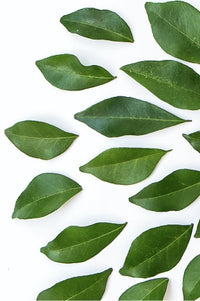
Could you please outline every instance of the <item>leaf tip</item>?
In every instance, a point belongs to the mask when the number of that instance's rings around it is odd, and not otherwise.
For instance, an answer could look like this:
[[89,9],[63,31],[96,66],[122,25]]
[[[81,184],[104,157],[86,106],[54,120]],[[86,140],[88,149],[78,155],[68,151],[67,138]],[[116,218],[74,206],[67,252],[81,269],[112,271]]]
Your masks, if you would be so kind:
[[40,252],[46,255],[46,247],[41,247],[40,250]]

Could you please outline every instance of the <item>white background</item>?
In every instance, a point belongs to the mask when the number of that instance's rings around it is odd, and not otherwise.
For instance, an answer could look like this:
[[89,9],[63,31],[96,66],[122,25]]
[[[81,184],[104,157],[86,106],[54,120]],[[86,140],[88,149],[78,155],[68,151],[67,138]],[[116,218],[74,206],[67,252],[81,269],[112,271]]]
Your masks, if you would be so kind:
[[[199,112],[176,109],[158,99],[119,69],[122,65],[148,59],[173,59],[162,50],[153,38],[144,7],[145,0],[125,0],[121,1],[111,0],[78,0],[68,1],[36,0],[32,1],[22,0],[1,2],[0,22],[1,28],[1,116],[0,120],[1,126],[0,138],[1,142],[1,208],[0,212],[1,230],[1,288],[1,299],[5,301],[34,301],[39,292],[62,280],[75,276],[91,274],[102,271],[110,267],[114,269],[109,281],[103,301],[117,301],[122,292],[132,285],[144,280],[121,276],[118,272],[122,266],[131,243],[138,235],[149,228],[167,224],[195,224],[194,231],[200,216],[200,200],[196,201],[187,208],[179,212],[159,213],[147,211],[128,202],[128,198],[150,183],[157,181],[178,168],[188,168],[200,170],[200,155],[182,138],[182,133],[190,133],[200,129]],[[119,95],[130,96],[149,101],[185,119],[192,119],[193,123],[187,123],[140,137],[130,136],[110,139],[103,136],[73,118],[74,114],[104,99]],[[173,151],[164,156],[151,176],[137,185],[126,186],[114,185],[103,182],[91,175],[79,172],[79,167],[107,148],[119,146],[162,148],[166,150],[173,149]],[[127,227],[114,242],[95,257],[86,262],[78,264],[61,264],[52,262],[40,252],[40,248],[53,238],[68,225],[88,225],[99,221],[122,223],[128,221]],[[76,181],[83,187],[83,191],[54,213],[41,219],[29,220],[12,220],[11,215],[17,198],[33,177],[44,172],[57,172],[68,176]],[[16,149],[4,135],[3,130],[22,120],[36,120],[48,122],[67,131],[81,135],[64,154],[47,162],[29,157]],[[70,53],[77,55],[84,65],[98,64],[104,67],[119,78],[105,85],[79,92],[62,91],[52,86],[46,81],[35,65],[35,61],[53,54]],[[70,33],[58,22],[61,16],[84,7],[92,7],[110,9],[120,14],[129,23],[135,39],[134,44],[90,40]],[[192,239],[180,263],[170,271],[159,275],[159,277],[169,277],[170,281],[165,300],[182,300],[182,278],[185,267],[193,257],[200,253],[200,239]],[[196,64],[188,64],[193,68],[200,73],[200,66]],[[199,1],[191,0],[190,3],[200,9]]]

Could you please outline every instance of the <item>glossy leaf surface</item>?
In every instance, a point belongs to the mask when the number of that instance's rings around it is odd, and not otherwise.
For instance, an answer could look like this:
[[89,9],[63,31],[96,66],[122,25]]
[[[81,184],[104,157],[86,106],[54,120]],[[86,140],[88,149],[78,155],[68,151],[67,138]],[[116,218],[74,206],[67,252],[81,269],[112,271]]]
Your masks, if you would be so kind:
[[147,2],[145,6],[151,24],[152,30],[154,37],[163,50],[169,54],[180,59],[191,62],[196,63],[200,63],[200,30],[199,26],[200,20],[200,12],[195,8],[191,5],[183,1],[171,1],[164,3],[155,3]]
[[200,194],[200,171],[190,170],[186,169],[182,169],[174,172],[169,175],[162,180],[158,182],[151,184],[129,199],[132,203],[152,211],[174,211],[181,210],[186,207],[190,205]]
[[94,65],[90,66],[86,66],[82,65],[78,58],[71,54],[62,54],[53,56],[37,61],[36,64],[48,82],[49,82],[54,86],[61,89],[74,91],[81,90],[101,85],[107,83],[115,78],[109,72],[103,68],[99,66]]
[[160,159],[168,152],[160,149],[131,148],[113,148],[105,151],[96,157],[88,163],[79,169],[83,172],[89,173],[104,181],[111,183],[124,185],[128,185],[140,182],[149,176],[153,171]]
[[200,255],[198,255],[190,262],[186,269],[184,273],[183,282],[183,288],[184,300],[195,300],[199,298],[200,296]]
[[191,236],[193,225],[188,226],[176,225],[167,225],[150,229],[144,232],[135,239],[132,244],[129,251],[124,264],[120,271],[122,275],[134,277],[139,278],[145,278],[154,276],[158,274],[169,270],[173,268],[180,260],[185,251]]
[[88,38],[100,40],[104,39],[105,40],[117,41],[126,42],[133,42],[133,37],[129,27],[125,21],[116,13],[109,10],[101,10],[93,8],[84,8],[64,16],[60,20],[63,25],[71,32]]
[[85,123],[92,128],[104,135],[108,137],[117,137],[125,135],[142,135],[150,133],[168,127],[179,124],[184,122],[184,120],[150,103],[133,98],[120,96],[108,99],[96,104],[82,112],[76,114],[75,117],[76,119]]
[[199,221],[195,235],[195,238],[200,238],[200,219]]
[[120,296],[119,300],[138,300],[136,301],[145,300],[154,300],[152,301],[159,300],[163,300],[167,287],[169,279],[165,278],[161,278],[159,279],[154,279],[140,283],[137,284],[131,287],[127,290]]
[[78,136],[74,134],[66,132],[56,127],[46,123],[37,121],[24,121],[17,123],[13,126],[5,130],[5,133],[9,140],[21,151],[29,156],[42,159],[47,160],[51,159],[63,153],[72,143]]
[[121,67],[121,71],[122,70],[146,88],[150,91],[156,96],[166,102],[175,107],[183,109],[194,110],[200,109],[200,76],[192,69],[187,66],[176,61],[170,60],[165,60],[163,61],[143,61],[131,64]]
[[53,173],[45,173],[37,176],[33,179],[24,191],[20,195],[16,202],[14,211],[12,217],[22,219],[37,218],[45,216],[51,213],[56,210],[60,207],[67,201],[75,195],[82,190],[81,186],[74,181],[62,175]]
[[99,273],[95,274],[86,276],[81,276],[65,280],[56,284],[50,288],[42,292],[38,295],[37,300],[60,300],[64,301],[71,300],[101,300],[105,290],[107,281],[113,269],[109,269]]
[[200,153],[200,131],[199,131],[192,133],[188,135],[184,134],[183,135],[183,136],[191,145],[194,149]]
[[49,258],[54,261],[64,263],[73,263],[82,262],[87,260],[91,258],[97,254],[114,240],[120,233],[124,228],[126,224],[99,223],[98,223],[84,227],[71,226],[62,231],[54,240],[48,243],[46,247],[41,248],[41,252],[45,254]]

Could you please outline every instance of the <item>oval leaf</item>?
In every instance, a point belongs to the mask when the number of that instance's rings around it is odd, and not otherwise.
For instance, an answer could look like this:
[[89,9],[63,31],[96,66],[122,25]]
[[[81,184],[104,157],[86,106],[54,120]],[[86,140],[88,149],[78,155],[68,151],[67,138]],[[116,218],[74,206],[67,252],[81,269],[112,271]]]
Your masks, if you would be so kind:
[[133,37],[129,27],[125,21],[117,14],[109,10],[101,10],[93,8],[84,8],[69,14],[62,17],[60,21],[70,32],[75,33],[81,36],[93,39],[101,40],[101,39],[114,41],[129,42],[133,42]]
[[85,123],[92,128],[104,135],[108,137],[117,137],[125,135],[142,135],[150,133],[158,130],[185,122],[186,121],[150,103],[133,98],[120,96],[108,99],[96,104],[82,112],[76,114],[75,117],[76,119]]
[[184,273],[183,282],[183,288],[184,300],[195,300],[199,298],[200,296],[200,255],[198,255],[190,262],[186,269]]
[[91,258],[97,254],[114,240],[120,233],[124,228],[127,225],[125,224],[98,223],[85,227],[71,226],[62,231],[54,240],[48,243],[46,247],[41,248],[41,252],[45,254],[47,257],[56,262],[65,263],[73,263],[82,262],[87,260]]
[[64,301],[69,300],[101,300],[105,290],[108,278],[113,270],[111,268],[100,273],[85,276],[81,276],[65,280],[56,284],[50,288],[42,292],[38,295],[37,300],[60,300]]
[[72,143],[78,136],[74,134],[66,132],[56,127],[46,123],[37,121],[24,121],[17,123],[13,126],[5,130],[5,134],[12,143],[21,151],[29,156],[42,159],[47,160],[51,159],[63,153]]
[[153,171],[160,159],[168,152],[160,149],[131,148],[113,148],[105,151],[92,160],[84,166],[80,167],[80,171],[92,174],[98,178],[104,181],[111,183],[124,185],[128,185],[140,182],[149,176]]
[[125,261],[124,265],[119,272],[123,275],[139,278],[145,278],[154,276],[158,274],[169,270],[173,268],[180,260],[185,251],[190,239],[192,231],[193,225],[188,226],[176,225],[167,225],[165,226],[157,227],[146,231],[136,238],[133,242],[131,246]]
[[45,216],[51,213],[56,210],[72,197],[82,190],[81,186],[74,181],[62,175],[53,173],[45,173],[37,176],[33,179],[24,191],[20,195],[16,202],[14,211],[12,217],[22,219],[37,218]]
[[170,60],[165,60],[163,61],[143,61],[131,64],[121,67],[121,71],[122,70],[146,88],[159,98],[175,107],[183,109],[195,110],[200,109],[200,76],[192,69],[187,66],[176,61]]
[[132,203],[142,207],[148,210],[155,211],[176,211],[181,210],[186,207],[190,205],[200,194],[200,171],[181,169],[183,170],[178,170],[169,175],[162,180],[158,182],[151,184],[129,199]]
[[188,135],[184,134],[183,135],[183,136],[191,145],[196,151],[200,153],[200,131],[199,131],[192,133]]
[[164,51],[173,56],[190,62],[196,63],[200,63],[200,32],[199,28],[200,18],[200,12],[195,8],[191,5],[183,1],[172,1],[164,3],[155,3],[147,2],[145,6],[152,29],[153,35],[157,42],[161,47]]
[[145,300],[163,300],[167,287],[169,279],[165,278],[161,278],[159,279],[155,279],[139,283],[131,287],[127,290],[120,296],[119,300],[138,300],[136,301]]
[[61,89],[66,90],[74,91],[81,90],[101,85],[107,83],[115,78],[109,72],[103,68],[95,65],[91,66],[86,66],[82,65],[77,57],[71,54],[63,54],[61,55],[57,55],[53,56],[37,61],[36,64],[48,82],[49,82],[54,86]]
[[200,219],[199,221],[196,232],[194,237],[196,238],[200,238]]

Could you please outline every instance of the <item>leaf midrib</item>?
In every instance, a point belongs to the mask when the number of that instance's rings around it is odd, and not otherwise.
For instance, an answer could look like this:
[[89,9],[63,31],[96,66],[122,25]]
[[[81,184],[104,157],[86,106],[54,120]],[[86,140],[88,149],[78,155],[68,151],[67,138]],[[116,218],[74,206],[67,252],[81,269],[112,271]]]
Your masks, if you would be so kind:
[[10,133],[8,132],[9,135],[16,136],[22,138],[33,139],[40,140],[38,139],[42,140],[40,139],[45,140],[59,140],[70,139],[75,138],[78,136],[76,135],[75,135],[67,137],[45,137],[41,136],[41,137],[32,136],[28,136],[24,135],[16,134],[10,132]]
[[162,284],[168,281],[165,279],[161,282],[151,290],[149,290],[149,292],[145,295],[142,297],[141,301],[146,299],[143,298],[145,298],[154,291],[162,285],[164,285]]

